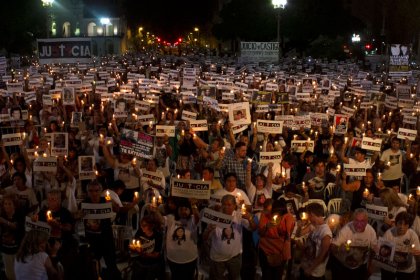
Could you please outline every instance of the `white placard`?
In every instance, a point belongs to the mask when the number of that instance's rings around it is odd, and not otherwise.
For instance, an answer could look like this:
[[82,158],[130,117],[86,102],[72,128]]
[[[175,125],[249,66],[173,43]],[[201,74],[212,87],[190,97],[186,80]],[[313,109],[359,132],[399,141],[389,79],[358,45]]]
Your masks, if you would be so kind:
[[384,206],[380,206],[372,204],[366,204],[366,209],[368,213],[368,217],[374,219],[383,221],[384,217],[388,217],[388,207]]
[[81,209],[84,216],[82,217],[85,219],[98,219],[96,220],[112,218],[113,214],[112,209],[112,205],[111,201],[106,203],[82,203],[81,205]]
[[55,157],[39,157],[35,159],[33,163],[33,171],[35,172],[39,171],[44,172],[42,171],[49,172],[54,172],[54,174],[57,170],[57,158]]
[[299,153],[303,153],[307,146],[308,151],[314,152],[314,141],[300,140],[292,140],[291,143],[291,148],[294,152]]
[[21,133],[14,133],[10,134],[3,134],[2,137],[2,141],[5,147],[6,146],[18,146],[22,144],[22,137]]
[[382,144],[382,140],[381,138],[375,139],[368,137],[363,137],[361,147],[363,149],[375,151],[380,151],[381,149]]
[[63,105],[75,105],[75,97],[74,88],[72,87],[66,87],[62,88],[62,99]]
[[171,126],[157,125],[156,128],[156,137],[168,135],[166,136],[170,137],[175,137],[175,126]]
[[407,129],[403,128],[399,128],[397,138],[400,139],[406,139],[406,138],[411,141],[414,141],[417,136],[417,131],[415,130]]
[[243,124],[241,125],[233,125],[232,128],[232,132],[233,134],[237,134],[247,129],[248,125],[247,124]]
[[282,133],[283,123],[283,121],[277,121],[261,120],[257,120],[256,125],[257,125],[257,129],[259,133],[263,133],[280,134]]
[[366,176],[366,171],[367,167],[366,166],[362,166],[358,164],[344,164],[344,172],[345,172],[347,176],[356,176],[354,177]]
[[184,110],[183,109],[181,119],[184,120],[196,120],[197,116],[197,113]]
[[208,127],[207,120],[191,120],[189,121],[190,125],[190,128],[192,128],[194,132],[203,131],[208,131]]
[[245,124],[250,124],[251,122],[250,107],[248,102],[243,102],[241,103],[235,103],[230,105],[229,108],[229,119],[234,125]]
[[95,169],[95,161],[94,156],[79,156],[78,159],[79,179],[80,180],[85,180],[94,179],[96,178]]
[[54,156],[63,156],[68,154],[68,134],[66,133],[52,133],[51,150],[51,155]]
[[171,184],[171,195],[173,196],[189,198],[203,199],[208,200],[210,197],[210,181],[195,180],[191,180],[179,179],[173,178]]
[[48,223],[40,221],[35,221],[37,222],[32,221],[31,217],[26,216],[25,219],[25,231],[28,232],[32,230],[37,230],[42,231],[50,235],[51,231],[51,227]]
[[260,152],[260,156],[259,161],[260,164],[267,164],[271,162],[274,163],[280,163],[282,158],[282,152],[280,151],[276,152]]
[[162,183],[162,178],[160,175],[160,173],[144,170],[142,170],[142,175],[141,180],[147,182],[150,180],[151,180],[153,184],[158,185],[160,186]]
[[230,215],[225,214],[221,212],[216,211],[209,208],[205,208],[203,212],[203,214],[201,218],[201,221],[206,223],[208,224],[212,224],[222,228],[227,228],[231,226],[232,221],[233,217]]

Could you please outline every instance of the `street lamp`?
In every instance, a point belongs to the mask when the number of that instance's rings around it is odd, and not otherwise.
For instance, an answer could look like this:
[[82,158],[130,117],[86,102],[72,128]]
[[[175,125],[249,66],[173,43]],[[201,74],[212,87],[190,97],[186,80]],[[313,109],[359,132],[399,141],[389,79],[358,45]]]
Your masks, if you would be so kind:
[[272,0],[272,2],[274,9],[277,9],[277,32],[278,51],[278,62],[280,66],[280,60],[282,55],[281,52],[281,42],[280,29],[281,13],[281,9],[282,11],[285,7],[287,3],[287,0]]

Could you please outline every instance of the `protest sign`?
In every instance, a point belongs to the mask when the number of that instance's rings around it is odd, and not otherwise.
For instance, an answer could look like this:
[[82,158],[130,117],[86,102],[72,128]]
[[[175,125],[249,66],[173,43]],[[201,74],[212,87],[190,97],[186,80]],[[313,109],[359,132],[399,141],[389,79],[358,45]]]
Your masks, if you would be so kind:
[[81,209],[83,214],[84,219],[98,219],[96,220],[112,218],[113,214],[112,209],[112,205],[111,201],[106,203],[82,203],[81,205]]
[[364,149],[374,151],[380,151],[381,149],[382,144],[382,140],[381,138],[375,139],[368,137],[363,137],[362,140],[361,148]]
[[33,163],[33,170],[36,172],[40,171],[43,172],[43,171],[48,172],[56,172],[57,170],[57,158],[55,157],[37,157]]
[[277,121],[261,120],[257,120],[256,124],[258,132],[261,133],[281,134],[282,132],[283,126],[283,122],[281,121]]
[[394,258],[396,247],[394,242],[391,242],[386,240],[382,238],[379,238],[378,243],[379,249],[378,253],[373,254],[372,259],[372,263],[376,266],[380,268],[385,269],[388,271],[393,272],[395,273],[397,269],[397,263],[394,262]]
[[345,172],[347,176],[354,176],[358,177],[362,176],[366,176],[366,172],[367,166],[362,166],[358,164],[344,164],[344,172]]
[[166,136],[170,137],[175,137],[175,126],[169,126],[161,125],[157,125],[156,128],[156,137],[168,135]]
[[397,136],[398,139],[406,139],[406,138],[411,141],[414,141],[417,136],[417,130],[406,129],[404,128],[399,128]]
[[68,134],[66,133],[52,133],[51,151],[51,155],[54,156],[63,156],[68,154]]
[[341,135],[347,133],[348,125],[348,121],[349,117],[346,115],[335,114],[334,117],[334,134]]
[[233,217],[230,215],[225,214],[221,212],[216,211],[209,208],[204,208],[202,216],[201,221],[206,223],[208,224],[212,224],[222,228],[227,228],[231,226],[232,221]]
[[6,146],[18,146],[22,144],[22,134],[20,133],[13,133],[11,134],[3,134],[1,139],[5,147]]
[[208,129],[208,127],[207,120],[190,120],[189,123],[190,123],[190,127],[194,132],[203,131],[207,131]]
[[297,153],[301,153],[305,151],[306,147],[308,151],[314,152],[314,141],[300,140],[292,140],[291,143],[291,150],[292,150]]
[[366,204],[366,209],[368,213],[368,217],[372,219],[379,220],[383,221],[384,217],[388,217],[388,207],[384,206],[380,206],[372,204]]
[[280,163],[282,158],[281,151],[277,151],[279,152],[260,152],[260,156],[259,161],[260,164],[267,164],[271,162],[274,163]]
[[96,179],[95,168],[95,161],[94,156],[79,156],[78,159],[79,179],[82,180]]
[[140,158],[144,158],[149,159],[153,157],[153,151],[154,137],[148,134],[134,131],[124,130],[121,138],[120,145],[121,153],[133,155]]
[[184,120],[196,120],[197,116],[197,113],[188,111],[187,110],[183,110],[182,113],[181,119]]
[[25,231],[28,232],[32,230],[37,230],[42,231],[50,235],[51,231],[51,227],[48,223],[41,221],[32,221],[31,217],[26,216],[25,219]]
[[52,39],[37,39],[39,60],[40,64],[57,63],[90,63],[92,55],[91,48],[91,38],[54,38]]
[[65,87],[63,88],[62,89],[62,99],[63,105],[75,105],[75,89],[72,87]]
[[162,184],[162,179],[163,179],[161,175],[162,173],[155,172],[144,170],[142,170],[142,175],[141,180],[145,182],[152,181],[153,184],[161,186]]
[[206,199],[206,200],[210,198],[210,181],[194,180],[179,179],[173,178],[171,184],[171,195],[181,197],[201,199]]
[[238,103],[230,104],[229,107],[229,119],[234,125],[245,124],[250,124],[251,122],[250,107],[248,102],[241,102],[243,103]]
[[241,125],[234,125],[232,126],[232,130],[233,134],[237,134],[247,129],[248,125],[247,124],[243,124]]

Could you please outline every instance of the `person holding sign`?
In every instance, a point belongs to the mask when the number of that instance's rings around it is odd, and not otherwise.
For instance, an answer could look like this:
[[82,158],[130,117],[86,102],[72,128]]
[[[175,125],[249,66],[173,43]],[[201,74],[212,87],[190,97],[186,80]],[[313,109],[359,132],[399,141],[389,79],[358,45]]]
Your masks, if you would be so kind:
[[[102,257],[104,258],[108,273],[114,279],[121,279],[120,273],[116,265],[116,258],[114,238],[110,218],[106,218],[104,219],[84,219],[85,233],[86,240],[89,244],[96,260],[99,262]],[[102,187],[98,181],[93,181],[88,184],[87,189],[88,196],[83,203],[94,204],[99,204],[106,203],[105,198],[101,196]]]
[[268,163],[268,176],[266,177],[262,174],[257,175],[254,179],[254,182],[251,181],[251,163],[248,163],[247,167],[246,188],[249,199],[252,201],[253,209],[255,211],[262,211],[265,200],[272,197],[272,177],[273,163]]
[[256,227],[251,215],[245,210],[242,214],[240,209],[238,212],[235,196],[228,194],[223,196],[221,201],[222,205],[222,213],[229,215],[233,217],[232,223],[228,227],[224,228],[211,224],[206,229],[203,235],[204,240],[210,240],[212,245],[210,249],[210,257],[211,261],[210,266],[210,280],[224,279],[224,273],[227,269],[229,279],[236,280],[240,279],[240,275],[242,258],[242,237],[243,227],[244,227],[253,231]]
[[177,208],[173,216],[172,214],[165,217],[167,231],[166,238],[166,254],[171,273],[171,280],[190,280],[194,279],[194,275],[196,268],[198,256],[197,239],[197,228],[200,218],[197,205],[195,200],[191,199],[191,203],[187,198],[177,198],[176,202]]
[[392,272],[385,269],[381,269],[381,279],[389,280],[400,279],[413,280],[415,279],[416,261],[414,256],[420,256],[420,247],[419,238],[415,232],[410,228],[412,224],[412,219],[407,212],[400,212],[395,219],[395,226],[388,230],[383,237],[386,240],[395,244],[395,252],[393,261],[397,264],[397,268],[396,272]]
[[407,211],[406,206],[402,200],[400,199],[398,195],[393,189],[389,188],[384,188],[384,189],[380,191],[380,201],[382,205],[388,207],[388,216],[384,217],[383,224],[380,230],[383,231],[378,234],[381,235],[389,228],[395,225],[395,218],[399,213]]
[[399,186],[401,183],[401,179],[403,175],[402,169],[403,163],[403,154],[400,148],[401,144],[401,140],[395,137],[391,140],[391,148],[384,151],[383,152],[380,159],[380,166],[384,169],[382,175],[382,180],[387,188],[388,187]]
[[368,264],[369,249],[377,247],[377,239],[375,230],[368,223],[368,216],[367,211],[363,208],[357,208],[353,215],[353,220],[345,225],[339,232],[332,242],[331,251],[335,259],[333,272],[337,273],[333,275],[333,279],[352,280],[356,279],[367,280],[370,274]]

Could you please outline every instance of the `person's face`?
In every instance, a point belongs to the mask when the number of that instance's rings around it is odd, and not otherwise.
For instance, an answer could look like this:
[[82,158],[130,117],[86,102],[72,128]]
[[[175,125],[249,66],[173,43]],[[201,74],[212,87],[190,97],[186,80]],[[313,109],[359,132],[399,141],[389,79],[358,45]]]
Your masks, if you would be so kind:
[[142,231],[147,234],[152,232],[152,225],[151,225],[146,222],[141,222],[140,226],[141,226]]
[[243,135],[240,137],[240,141],[246,144],[247,147],[249,143],[249,138],[247,136]]
[[232,215],[232,214],[236,207],[236,204],[232,201],[228,199],[222,202],[222,212],[225,214]]
[[178,213],[181,218],[189,218],[189,217],[191,214],[190,209],[187,207],[182,207],[184,206],[180,207],[179,206]]
[[152,172],[156,171],[157,168],[155,163],[154,160],[149,160],[147,164],[147,170],[150,171],[154,171]]
[[203,175],[203,179],[206,181],[211,181],[213,178],[213,174],[207,170],[205,169],[202,174]]
[[313,159],[313,156],[309,156],[305,158],[307,164],[308,164],[312,163]]
[[125,154],[121,154],[120,157],[121,162],[125,164],[126,163],[130,162],[131,159],[129,155]]
[[316,175],[323,175],[325,171],[325,166],[323,162],[318,163],[315,167],[315,171]]
[[20,118],[20,111],[16,110],[15,109],[12,113],[12,116],[13,120],[19,120]]
[[391,146],[392,150],[399,150],[400,148],[400,142],[398,141],[393,140]]
[[96,185],[94,185],[90,187],[88,193],[89,198],[93,201],[91,202],[98,203],[100,201],[101,193],[100,187]]
[[225,189],[229,192],[231,192],[235,190],[237,181],[236,182],[236,178],[231,176],[226,179],[225,186],[226,184]]
[[364,181],[366,185],[371,185],[373,183],[374,179],[373,175],[371,174],[373,173],[367,172],[366,171],[366,176],[364,177]]
[[184,176],[182,177],[185,179],[191,179],[191,173],[190,172],[186,172]]
[[396,222],[397,234],[400,236],[405,235],[409,228],[409,225],[404,222],[405,221],[401,221],[397,223]]
[[240,120],[242,118],[242,114],[241,111],[238,111],[235,115],[234,120]]
[[216,140],[212,142],[211,146],[211,150],[214,152],[218,151],[220,148],[219,141]]
[[15,208],[14,204],[13,204],[12,200],[8,199],[5,199],[3,203],[3,207],[5,212],[8,213],[14,212]]
[[19,190],[19,188],[23,188],[24,186],[24,180],[19,176],[15,176],[13,179],[14,186],[18,188]]
[[353,224],[356,231],[357,232],[364,232],[367,224],[368,223],[368,219],[366,215],[362,214],[356,214],[353,220]]
[[16,166],[16,170],[19,172],[25,172],[25,165],[24,163],[19,161],[20,162],[17,162],[15,166]]
[[317,216],[312,213],[313,212],[308,212],[308,219],[311,223],[315,225],[317,222]]
[[264,182],[263,178],[260,177],[262,176],[257,176],[256,179],[256,187],[257,189],[261,189],[264,188]]
[[117,106],[119,112],[120,111],[125,111],[125,103],[123,102],[119,102]]
[[338,162],[338,158],[336,154],[333,154],[330,158],[330,162],[334,164],[337,164]]
[[48,195],[47,198],[49,208],[54,211],[57,210],[59,210],[61,205],[61,200],[59,196],[57,195]]
[[236,149],[236,153],[237,157],[241,159],[245,159],[247,150],[246,146],[242,146]]
[[184,230],[181,228],[180,228],[176,230],[176,235],[178,238],[182,238],[184,234]]
[[365,156],[364,154],[360,152],[356,152],[355,155],[355,159],[359,162],[363,162],[365,160]]
[[390,249],[388,247],[382,246],[384,247],[381,247],[380,251],[380,255],[386,257],[388,257],[390,254]]

